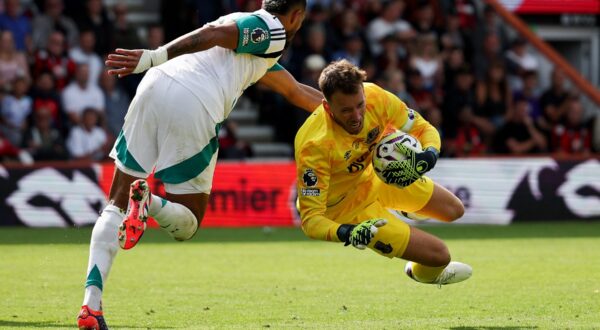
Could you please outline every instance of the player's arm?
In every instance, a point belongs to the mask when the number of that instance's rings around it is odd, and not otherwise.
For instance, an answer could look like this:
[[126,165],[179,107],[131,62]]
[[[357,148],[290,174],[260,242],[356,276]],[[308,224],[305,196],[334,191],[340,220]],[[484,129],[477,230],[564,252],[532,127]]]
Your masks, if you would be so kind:
[[309,112],[312,112],[322,103],[323,97],[322,93],[311,87],[300,83],[286,70],[282,67],[276,64],[276,69],[269,70],[258,82],[285,97],[288,102]]
[[184,35],[155,50],[140,49],[132,50],[117,48],[114,53],[108,55],[108,59],[105,63],[107,66],[116,68],[108,71],[109,74],[117,75],[121,77],[134,73],[139,73],[145,71],[150,68],[161,64],[180,55],[198,52],[217,46],[230,49],[236,49],[238,46],[238,39],[239,31],[236,22],[232,21],[224,24],[207,24],[202,27]]
[[431,170],[435,165],[439,156],[441,141],[439,133],[436,128],[427,121],[416,111],[407,107],[399,98],[391,93],[384,91],[382,104],[383,103],[391,125],[416,137],[422,145],[423,151],[419,152],[411,149],[402,144],[397,146],[402,152],[408,156],[411,162],[411,167],[419,176]]
[[302,225],[302,229],[307,236],[313,239],[338,242],[340,241],[337,235],[337,231],[340,226],[340,224],[325,216],[327,197],[329,188],[330,172],[328,153],[321,143],[317,143],[305,137],[302,132],[298,132],[296,139],[295,152],[297,175],[298,204]]

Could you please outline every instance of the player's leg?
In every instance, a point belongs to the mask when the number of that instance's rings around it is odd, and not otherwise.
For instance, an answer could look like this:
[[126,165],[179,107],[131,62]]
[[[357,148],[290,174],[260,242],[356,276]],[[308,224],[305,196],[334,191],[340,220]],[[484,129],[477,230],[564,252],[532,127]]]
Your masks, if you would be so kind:
[[426,205],[415,213],[419,214],[419,215],[428,217],[447,222],[451,222],[460,218],[464,213],[464,207],[460,199],[441,185],[434,183],[433,192]]
[[450,254],[444,242],[438,238],[417,228],[411,227],[409,242],[401,258],[409,261],[406,265],[405,270],[406,274],[413,279],[418,282],[442,285],[460,282],[469,278],[472,273],[472,269],[469,265],[458,262],[451,262]]
[[165,199],[152,195],[152,201],[149,214],[155,219],[161,228],[168,232],[170,236],[179,241],[187,240],[192,238],[198,229],[203,218],[208,204],[209,194],[202,193],[175,194],[167,192]]
[[125,216],[124,211],[127,207],[129,196],[129,185],[138,178],[122,172],[116,168],[109,195],[109,204],[104,208],[96,222],[93,229],[90,244],[89,256],[85,286],[85,292],[81,311],[78,316],[78,326],[82,329],[93,329],[97,328],[102,329],[106,328],[101,309],[102,292],[113,262],[119,247],[117,236],[118,229]]
[[[428,283],[439,283],[443,284],[454,283],[445,278],[453,273],[453,281],[463,280],[469,277],[471,273],[470,267],[461,263],[451,262],[450,254],[444,242],[438,238],[419,229],[409,226],[402,222],[405,226],[396,226],[395,233],[387,233],[387,240],[400,240],[395,237],[406,237],[407,241],[403,248],[396,251],[394,256],[411,261],[407,265],[407,274],[417,281]],[[392,186],[383,184],[377,189],[378,197],[382,205],[389,208],[405,210],[409,212],[414,212],[447,221],[452,221],[461,216],[464,209],[460,200],[447,190],[426,177],[419,180],[404,189],[398,189]],[[447,205],[437,205],[440,203],[447,203]],[[386,229],[381,232],[386,234]]]

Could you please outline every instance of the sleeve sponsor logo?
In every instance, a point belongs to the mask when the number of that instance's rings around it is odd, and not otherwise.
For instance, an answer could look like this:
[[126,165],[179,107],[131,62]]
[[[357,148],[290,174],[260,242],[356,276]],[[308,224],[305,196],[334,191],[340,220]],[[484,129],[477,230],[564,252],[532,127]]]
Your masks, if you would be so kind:
[[245,28],[244,27],[243,32],[242,46],[246,46],[248,44],[249,40],[249,35],[250,33],[249,28]]
[[251,41],[254,43],[260,43],[264,41],[268,38],[268,33],[264,30],[261,28],[256,28],[252,31],[251,36]]
[[303,181],[304,185],[308,187],[312,187],[316,185],[318,181],[318,178],[312,169],[306,169],[303,174]]
[[320,196],[320,189],[318,188],[302,188],[301,191],[301,195],[304,196],[312,197],[316,197]]

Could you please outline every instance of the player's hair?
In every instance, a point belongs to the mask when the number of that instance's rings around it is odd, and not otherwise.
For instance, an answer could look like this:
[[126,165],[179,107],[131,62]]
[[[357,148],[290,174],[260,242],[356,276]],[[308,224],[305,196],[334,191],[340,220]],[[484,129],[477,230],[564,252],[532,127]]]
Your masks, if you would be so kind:
[[305,10],[307,4],[306,0],[263,0],[262,7],[265,10],[270,13],[284,15],[290,12],[290,10],[296,7],[300,7]]
[[358,92],[363,83],[366,79],[366,72],[357,67],[348,61],[344,59],[342,60],[333,62],[323,69],[318,82],[320,88],[326,99],[329,99],[337,90],[345,94],[353,94]]

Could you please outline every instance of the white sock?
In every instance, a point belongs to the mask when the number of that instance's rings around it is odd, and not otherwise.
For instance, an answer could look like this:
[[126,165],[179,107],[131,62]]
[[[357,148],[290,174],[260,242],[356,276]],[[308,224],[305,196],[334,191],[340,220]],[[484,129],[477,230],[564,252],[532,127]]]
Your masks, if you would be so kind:
[[174,239],[182,241],[190,239],[194,235],[198,228],[198,222],[194,214],[185,206],[177,203],[170,202],[152,194],[152,201],[149,208],[149,215],[155,219],[162,229],[166,230]]
[[118,227],[124,219],[125,214],[117,207],[113,205],[108,205],[102,212],[95,225],[91,236],[89,262],[88,262],[86,286],[83,305],[87,305],[94,310],[99,310],[102,295],[103,285],[107,278],[115,256],[119,248],[118,239]]

